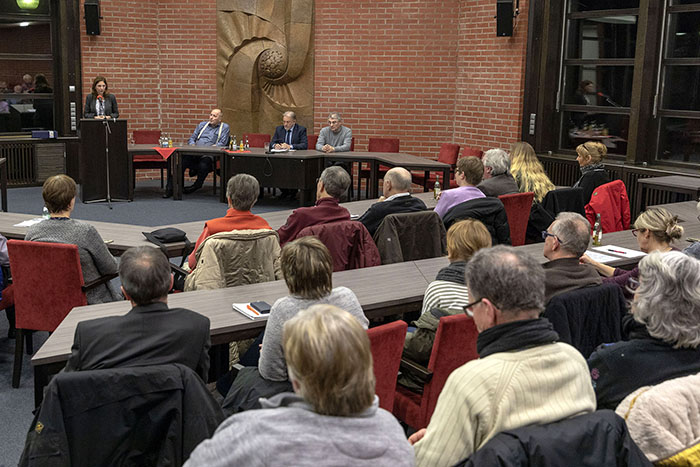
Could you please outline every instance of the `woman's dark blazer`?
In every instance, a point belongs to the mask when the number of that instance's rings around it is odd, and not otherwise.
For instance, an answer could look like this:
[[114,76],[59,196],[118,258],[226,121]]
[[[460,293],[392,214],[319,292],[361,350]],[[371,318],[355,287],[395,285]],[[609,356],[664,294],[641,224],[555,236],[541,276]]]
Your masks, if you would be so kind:
[[[110,93],[105,96],[104,95],[105,115],[116,119],[119,115],[117,101],[114,95]],[[94,118],[97,112],[96,107],[96,96],[91,93],[86,96],[85,109],[84,107],[83,118]]]

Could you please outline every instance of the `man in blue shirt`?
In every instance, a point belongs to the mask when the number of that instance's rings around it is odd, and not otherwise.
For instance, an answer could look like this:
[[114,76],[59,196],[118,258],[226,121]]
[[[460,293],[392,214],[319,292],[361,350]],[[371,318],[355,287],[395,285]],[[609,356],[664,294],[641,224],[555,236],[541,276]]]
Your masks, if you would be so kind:
[[[200,122],[188,141],[188,145],[203,146],[213,146],[226,147],[229,140],[230,129],[228,124],[222,122],[222,110],[213,108],[207,121]],[[201,188],[208,174],[214,170],[213,160],[213,156],[203,156],[183,155],[182,162],[183,171],[189,169],[191,177],[196,172],[197,178],[194,184],[183,189],[184,194],[189,194]],[[166,189],[165,198],[172,196],[172,184],[169,173],[167,186]]]

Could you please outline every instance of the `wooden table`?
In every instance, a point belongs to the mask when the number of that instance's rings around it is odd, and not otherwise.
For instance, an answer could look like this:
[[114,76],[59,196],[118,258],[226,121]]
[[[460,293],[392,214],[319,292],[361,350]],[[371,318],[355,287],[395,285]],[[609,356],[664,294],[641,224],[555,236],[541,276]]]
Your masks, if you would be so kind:
[[643,207],[648,206],[651,198],[652,191],[657,191],[683,194],[690,195],[696,201],[700,196],[700,178],[684,176],[675,175],[668,176],[645,178],[640,178],[637,182],[639,185],[639,191],[636,204],[636,212],[641,214]]
[[[366,315],[371,318],[420,310],[423,298],[428,282],[413,262],[407,262],[333,273],[333,287],[345,286],[354,291]],[[214,290],[196,291],[170,295],[168,299],[169,306],[188,308],[210,318],[212,345],[257,336],[265,326],[265,321],[252,321],[232,309],[231,304],[261,300],[271,303],[289,294],[284,280]],[[50,375],[60,371],[69,356],[77,323],[84,320],[116,315],[123,315],[131,309],[129,302],[122,301],[74,308],[35,354],[31,360],[34,367],[35,400],[37,404],[41,401],[43,389]]]
[[678,216],[681,223],[690,222],[695,222],[699,220],[698,217],[699,213],[697,208],[698,202],[696,201],[683,201],[685,202],[663,204],[652,206],[647,206],[647,210],[651,207],[658,207],[666,209],[673,214]]

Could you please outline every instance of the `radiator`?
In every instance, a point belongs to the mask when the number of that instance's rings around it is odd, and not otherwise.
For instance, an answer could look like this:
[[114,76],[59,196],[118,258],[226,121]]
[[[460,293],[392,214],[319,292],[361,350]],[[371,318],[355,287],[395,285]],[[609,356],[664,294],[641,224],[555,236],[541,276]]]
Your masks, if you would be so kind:
[[35,145],[30,143],[11,142],[13,143],[0,143],[0,157],[7,158],[8,180],[8,185],[30,185],[36,183],[35,168],[34,158],[35,160],[34,149]]

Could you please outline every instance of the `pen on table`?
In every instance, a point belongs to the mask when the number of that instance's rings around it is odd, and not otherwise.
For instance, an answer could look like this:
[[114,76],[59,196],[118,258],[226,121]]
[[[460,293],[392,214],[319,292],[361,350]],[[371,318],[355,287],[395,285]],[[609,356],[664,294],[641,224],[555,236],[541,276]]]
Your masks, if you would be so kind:
[[610,249],[606,250],[613,253],[623,254],[627,254],[626,252],[618,250]]
[[247,309],[248,309],[252,312],[257,316],[259,316],[259,313],[249,305],[246,305]]

